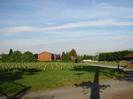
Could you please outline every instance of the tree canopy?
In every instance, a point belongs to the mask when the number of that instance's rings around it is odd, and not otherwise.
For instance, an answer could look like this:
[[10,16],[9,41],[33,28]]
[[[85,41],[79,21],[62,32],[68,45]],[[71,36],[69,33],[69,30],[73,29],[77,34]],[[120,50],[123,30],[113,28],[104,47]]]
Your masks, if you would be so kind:
[[15,51],[9,56],[8,54],[9,60],[9,62],[21,62],[22,53],[19,51]]
[[31,62],[35,61],[35,56],[30,52],[29,51],[25,52],[22,56],[22,62]]
[[69,52],[64,53],[66,52],[62,52],[62,58],[61,56],[62,61],[68,61],[66,62],[71,61],[76,62],[76,61],[78,57],[78,56],[75,49],[73,49]]
[[132,53],[133,53],[133,51],[124,50],[124,51],[108,52],[106,53],[100,53],[99,56],[99,61],[116,61],[123,60],[126,55]]
[[77,58],[77,53],[75,49],[72,49],[70,52],[70,56],[72,56],[76,58]]
[[21,51],[14,51],[11,49],[10,49],[8,54],[2,54],[2,60],[1,58],[2,62],[32,62],[36,60],[35,56],[32,54],[33,53],[28,51],[24,53],[21,53]]

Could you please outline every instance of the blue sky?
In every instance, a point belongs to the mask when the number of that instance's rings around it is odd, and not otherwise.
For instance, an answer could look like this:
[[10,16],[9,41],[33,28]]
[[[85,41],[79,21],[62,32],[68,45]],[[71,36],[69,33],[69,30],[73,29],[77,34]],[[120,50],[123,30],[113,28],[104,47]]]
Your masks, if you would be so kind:
[[8,52],[10,48],[17,50],[26,51],[28,50],[37,53],[44,51],[48,51],[56,53],[60,53],[63,51],[68,51],[75,48],[79,54],[94,54],[105,51],[113,51],[118,50],[133,49],[133,0],[0,0],[0,53],[4,53]]

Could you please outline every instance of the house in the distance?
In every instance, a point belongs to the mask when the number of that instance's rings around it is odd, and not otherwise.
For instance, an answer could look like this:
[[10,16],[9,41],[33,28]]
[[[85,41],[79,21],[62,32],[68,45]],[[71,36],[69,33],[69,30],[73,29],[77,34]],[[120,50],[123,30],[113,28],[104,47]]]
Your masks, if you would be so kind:
[[128,68],[129,68],[133,69],[133,53],[130,54],[129,53],[126,57],[125,55],[125,58],[128,62]]
[[37,55],[37,60],[40,61],[49,61],[60,60],[60,55],[56,54],[55,54],[48,52],[44,51],[46,52],[43,52]]

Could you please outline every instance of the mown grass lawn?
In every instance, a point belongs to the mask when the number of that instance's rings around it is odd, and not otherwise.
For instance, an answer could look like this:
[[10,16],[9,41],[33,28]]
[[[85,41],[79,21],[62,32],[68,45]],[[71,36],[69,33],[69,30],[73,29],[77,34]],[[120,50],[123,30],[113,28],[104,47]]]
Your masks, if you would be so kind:
[[[17,66],[13,64],[11,64],[14,65],[14,69],[12,65],[12,69],[11,66],[9,70],[7,67],[5,71],[2,67],[2,71],[0,73],[0,93],[3,95],[11,95],[18,94],[23,91],[30,91],[45,90],[49,90],[54,88],[63,87],[74,86],[75,84],[79,84],[83,82],[92,81],[96,72],[99,72],[99,76],[100,80],[103,80],[111,78],[116,78],[125,74],[121,73],[121,75],[117,70],[103,67],[92,66],[88,65],[81,64],[63,63],[59,64],[53,63],[54,64],[45,63],[40,63],[45,65],[38,66],[34,63],[32,63],[32,65],[28,67],[22,66],[21,69],[19,65],[17,69]],[[47,69],[41,68],[44,67],[46,68],[46,64],[48,64],[47,66],[51,66],[52,67],[47,67]],[[3,63],[2,65],[4,65]],[[8,66],[9,68],[9,65]]]
[[94,73],[88,73],[82,72],[85,73],[81,76],[76,74],[80,73],[79,72],[73,71],[66,71],[62,70],[64,71],[52,71],[40,72],[33,75],[23,75],[23,79],[19,80],[18,80],[15,82],[21,83],[25,85],[32,86],[32,90],[36,90],[45,89],[43,90],[54,88],[68,86],[72,86],[76,83],[83,82],[81,81],[91,80],[92,76],[93,78]]

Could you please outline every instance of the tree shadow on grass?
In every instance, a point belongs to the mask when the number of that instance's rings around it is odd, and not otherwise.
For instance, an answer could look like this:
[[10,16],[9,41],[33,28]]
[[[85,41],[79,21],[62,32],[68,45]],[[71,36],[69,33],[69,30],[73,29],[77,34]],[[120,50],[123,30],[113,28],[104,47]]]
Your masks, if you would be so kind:
[[[77,66],[76,68],[75,66],[73,70],[76,71],[81,71],[90,72],[94,73],[94,77],[92,83],[91,81],[83,82],[79,84],[76,84],[74,85],[78,87],[79,86],[83,88],[87,88],[85,89],[91,88],[91,91],[89,99],[100,99],[100,92],[101,92],[107,88],[111,86],[109,84],[105,85],[106,84],[101,85],[99,84],[99,80],[100,74],[103,75],[107,76],[111,78],[115,77],[113,76],[117,77],[117,73],[116,75],[117,71],[118,73],[117,69],[112,69],[104,67],[92,66]],[[81,75],[84,73],[78,74],[77,72],[77,75]]]
[[16,69],[17,68],[9,70],[0,71],[0,95],[1,95],[0,97],[5,97],[7,99],[19,99],[26,94],[26,92],[33,86],[26,86],[20,83],[17,83],[16,80],[18,80],[23,79],[23,75],[31,75],[36,74],[36,73],[41,71],[41,70],[33,68],[27,69],[22,68]]
[[[10,82],[10,86],[7,87],[9,88],[2,89],[0,90],[0,94],[6,98],[7,99],[19,99],[25,95],[27,91],[32,87],[28,86],[25,86],[25,85],[13,82]],[[13,87],[15,88],[10,88]]]

